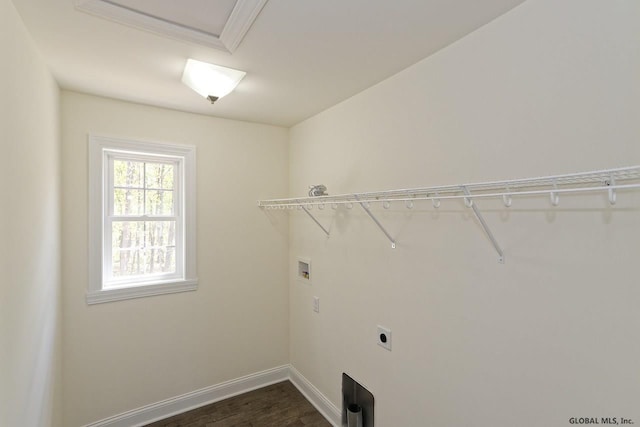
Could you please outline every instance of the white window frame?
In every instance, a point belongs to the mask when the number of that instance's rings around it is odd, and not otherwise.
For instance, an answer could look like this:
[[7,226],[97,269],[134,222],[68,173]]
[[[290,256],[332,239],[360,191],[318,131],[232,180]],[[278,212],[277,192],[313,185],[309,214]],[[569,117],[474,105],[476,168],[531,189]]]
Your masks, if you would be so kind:
[[[86,299],[88,304],[92,304],[171,293],[196,290],[198,283],[196,275],[196,203],[195,199],[196,191],[195,146],[125,139],[89,134],[89,278]],[[175,208],[173,216],[161,218],[176,221],[176,235],[178,246],[176,250],[176,272],[165,275],[155,275],[151,278],[143,276],[116,280],[110,278],[109,270],[111,266],[111,237],[107,223],[121,218],[113,216],[113,158],[137,160],[148,162],[158,161],[174,164]]]

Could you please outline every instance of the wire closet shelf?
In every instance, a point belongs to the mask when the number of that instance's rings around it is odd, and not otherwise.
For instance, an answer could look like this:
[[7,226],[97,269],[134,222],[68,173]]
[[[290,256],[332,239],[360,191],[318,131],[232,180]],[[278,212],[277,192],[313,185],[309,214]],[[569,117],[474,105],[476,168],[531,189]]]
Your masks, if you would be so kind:
[[306,213],[321,229],[328,237],[330,233],[311,212],[313,205],[322,211],[328,204],[335,210],[341,205],[351,208],[356,204],[360,206],[389,240],[392,248],[396,248],[396,241],[370,209],[372,203],[381,203],[384,209],[388,209],[392,202],[404,202],[406,207],[412,209],[416,200],[431,200],[434,208],[439,208],[442,200],[463,199],[466,207],[471,208],[480,225],[499,256],[498,261],[504,263],[503,251],[473,199],[500,198],[506,207],[511,207],[513,197],[548,195],[552,206],[558,206],[561,194],[607,191],[609,203],[615,205],[617,198],[617,190],[628,190],[640,188],[640,166],[619,168],[532,178],[452,185],[333,195],[322,195],[309,197],[276,199],[258,201],[258,206],[264,209],[298,209]]
[[387,209],[391,202],[411,202],[419,200],[431,200],[435,207],[439,207],[440,200],[463,199],[470,208],[474,199],[487,198],[502,198],[505,205],[510,206],[513,197],[548,194],[553,205],[558,205],[560,194],[608,191],[610,204],[616,204],[616,190],[636,189],[640,187],[640,166],[628,167],[541,177],[463,184],[378,191],[309,197],[287,198],[264,200],[258,201],[258,206],[267,209],[281,209],[317,206],[321,208],[329,205],[335,209],[339,205],[352,205],[356,203],[380,203]]

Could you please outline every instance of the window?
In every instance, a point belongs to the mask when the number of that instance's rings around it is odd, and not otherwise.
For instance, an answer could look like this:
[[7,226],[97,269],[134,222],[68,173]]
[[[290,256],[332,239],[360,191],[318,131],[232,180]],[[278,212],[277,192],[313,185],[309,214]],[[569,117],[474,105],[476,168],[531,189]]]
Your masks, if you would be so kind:
[[91,135],[89,139],[89,169],[90,179],[89,240],[90,274],[87,300],[89,304],[175,292],[195,290],[197,286],[195,256],[195,148],[191,146],[126,140]]

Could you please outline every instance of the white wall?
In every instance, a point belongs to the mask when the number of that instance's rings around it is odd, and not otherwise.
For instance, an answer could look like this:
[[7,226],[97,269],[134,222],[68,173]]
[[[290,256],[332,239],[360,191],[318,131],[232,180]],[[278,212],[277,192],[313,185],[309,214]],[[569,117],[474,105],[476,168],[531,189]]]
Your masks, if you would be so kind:
[[[614,209],[609,206],[605,195],[561,197],[560,206],[552,209],[546,196],[515,200],[508,210],[498,201],[477,201],[506,254],[506,265],[497,264],[497,255],[463,202],[444,202],[437,213],[428,202],[409,211],[398,204],[388,211],[374,209],[399,244],[396,250],[360,209],[313,211],[331,231],[330,239],[304,214],[290,213],[290,355],[292,364],[337,406],[341,407],[341,372],[348,372],[376,395],[376,426],[567,426],[571,417],[625,417],[640,423],[640,323],[637,260],[640,249],[640,194],[622,193]],[[332,194],[525,177],[640,164],[640,4],[630,1],[572,0],[530,0],[469,36],[387,80],[291,129],[290,137],[290,196],[305,194],[309,184],[325,183]],[[312,286],[295,282],[295,256],[312,258]],[[377,323],[392,328],[393,352],[388,352],[375,344]],[[320,296],[320,314],[312,313],[312,295]]]
[[60,371],[60,259],[59,114],[58,88],[36,49],[12,3],[8,0],[0,0],[0,51],[3,55],[0,70],[0,145],[2,152],[0,159],[0,234],[2,240],[0,254],[0,426],[36,427],[60,425],[61,417]]
[[[222,382],[288,363],[288,291],[287,268],[288,220],[271,218],[256,207],[257,199],[285,194],[288,184],[288,129],[195,115],[64,91],[62,97],[63,231],[64,347],[64,426],[74,427]],[[197,258],[199,283],[198,291],[87,306],[85,299],[87,274],[87,133],[190,144],[197,148]]]

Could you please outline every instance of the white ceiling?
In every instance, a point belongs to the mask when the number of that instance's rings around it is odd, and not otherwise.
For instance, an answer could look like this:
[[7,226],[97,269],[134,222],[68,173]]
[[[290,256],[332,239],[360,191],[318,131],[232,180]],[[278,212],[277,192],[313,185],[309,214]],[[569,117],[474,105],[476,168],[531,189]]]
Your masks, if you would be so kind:
[[[226,118],[286,126],[291,126],[377,83],[450,44],[523,2],[518,0],[268,0],[244,37],[232,53],[191,41],[182,41],[107,20],[75,9],[74,0],[12,0],[62,88],[115,98]],[[134,10],[143,10],[150,15],[215,34],[223,28],[234,0],[110,0],[111,5],[125,5]],[[246,71],[247,75],[234,92],[213,105],[181,83],[182,71],[188,57]]]

